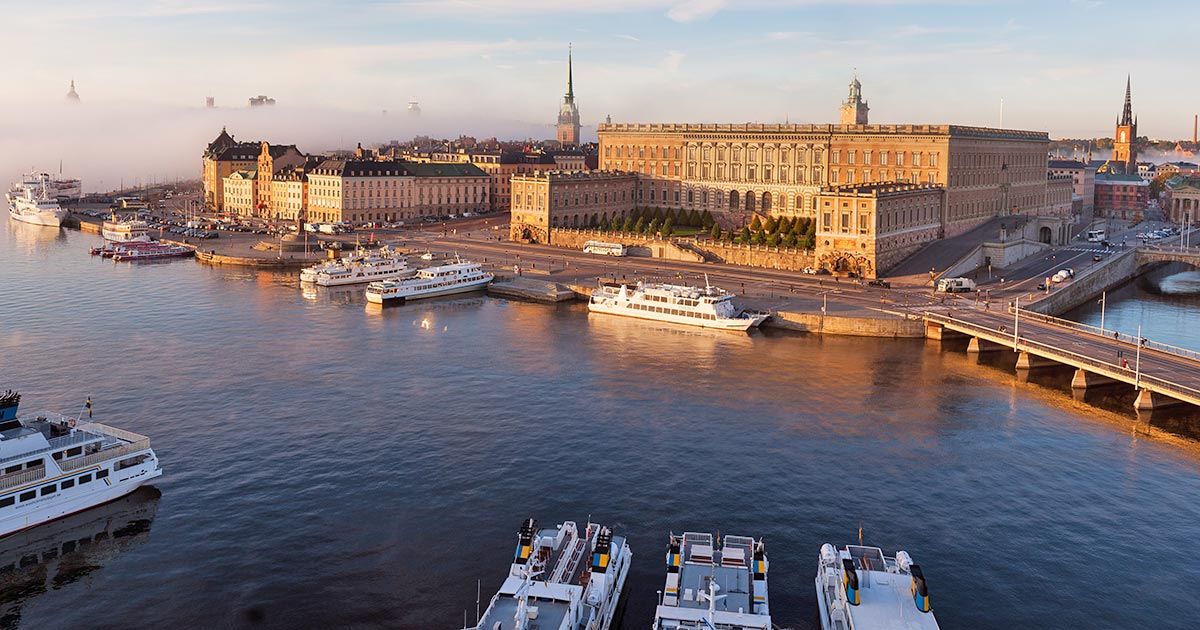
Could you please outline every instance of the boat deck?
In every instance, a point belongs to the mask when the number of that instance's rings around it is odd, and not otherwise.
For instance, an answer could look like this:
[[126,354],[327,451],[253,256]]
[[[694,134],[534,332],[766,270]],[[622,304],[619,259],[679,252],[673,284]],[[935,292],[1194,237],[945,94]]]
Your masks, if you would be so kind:
[[[915,605],[911,589],[912,579],[910,575],[898,572],[893,558],[885,557],[880,549],[872,547],[848,546],[850,557],[853,561],[859,581],[859,605],[848,606],[850,618],[849,623],[844,620],[835,627],[859,630],[939,630],[934,614],[922,612]],[[841,587],[837,581],[831,585],[827,579],[824,584],[826,601],[833,601]]]

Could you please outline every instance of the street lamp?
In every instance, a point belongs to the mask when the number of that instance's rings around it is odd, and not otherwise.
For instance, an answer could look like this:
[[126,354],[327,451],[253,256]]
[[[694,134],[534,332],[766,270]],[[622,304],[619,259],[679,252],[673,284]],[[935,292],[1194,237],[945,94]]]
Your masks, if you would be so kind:
[[1014,352],[1019,352],[1018,344],[1019,336],[1018,334],[1019,330],[1019,296],[1014,297]]
[[1137,344],[1135,360],[1135,388],[1140,388],[1140,356],[1143,343],[1141,332],[1141,327],[1139,324],[1138,329]]
[[1102,291],[1102,297],[1100,301],[1102,308],[1100,328],[1102,335],[1104,332],[1105,313],[1106,305],[1106,291]]

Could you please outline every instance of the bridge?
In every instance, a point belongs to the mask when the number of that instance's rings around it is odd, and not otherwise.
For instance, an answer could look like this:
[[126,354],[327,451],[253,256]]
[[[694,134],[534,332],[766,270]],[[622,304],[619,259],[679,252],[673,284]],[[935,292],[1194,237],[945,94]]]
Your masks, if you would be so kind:
[[1200,405],[1200,353],[1122,334],[1018,308],[1005,311],[958,310],[946,313],[928,312],[924,314],[927,339],[969,338],[968,352],[1015,351],[1019,354],[1016,366],[1018,370],[1064,365],[1075,367],[1072,389],[1083,390],[1123,383],[1135,387],[1138,394],[1133,406],[1139,411],[1150,411],[1180,404]]
[[1180,262],[1190,264],[1200,269],[1200,249],[1195,247],[1187,248],[1175,246],[1160,247],[1149,246],[1136,247],[1136,260],[1139,267],[1146,264],[1161,262]]

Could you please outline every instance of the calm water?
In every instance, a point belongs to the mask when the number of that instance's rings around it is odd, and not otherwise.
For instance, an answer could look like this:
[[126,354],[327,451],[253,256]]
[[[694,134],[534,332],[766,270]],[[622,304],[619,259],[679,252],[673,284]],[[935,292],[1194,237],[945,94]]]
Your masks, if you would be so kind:
[[25,628],[229,627],[458,628],[480,578],[486,600],[502,580],[521,518],[601,520],[628,536],[634,553],[624,628],[649,628],[669,531],[695,530],[763,536],[771,559],[771,601],[776,623],[800,629],[815,626],[814,566],[821,542],[850,543],[861,523],[868,543],[908,550],[926,570],[937,615],[944,628],[1191,627],[1199,611],[1191,586],[1200,581],[1200,565],[1188,551],[1200,537],[1200,450],[1190,443],[1139,437],[1124,416],[1103,412],[923,342],[792,336],[711,334],[590,316],[578,306],[555,308],[475,297],[369,311],[356,291],[302,291],[290,277],[177,262],[133,266],[87,256],[95,236],[0,222],[0,386],[21,389],[27,408],[77,409],[90,393],[98,419],[151,435],[165,469],[155,496],[29,539],[0,541],[3,558],[58,544],[51,539],[112,533],[101,548],[0,573],[19,586],[2,590],[9,625]]

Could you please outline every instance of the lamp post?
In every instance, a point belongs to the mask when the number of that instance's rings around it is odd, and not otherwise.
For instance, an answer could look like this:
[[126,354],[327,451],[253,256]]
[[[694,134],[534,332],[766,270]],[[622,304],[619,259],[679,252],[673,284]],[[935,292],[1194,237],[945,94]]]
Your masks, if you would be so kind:
[[1141,325],[1138,326],[1137,346],[1135,360],[1135,388],[1140,388],[1140,357],[1143,340],[1141,334]]
[[1105,313],[1106,305],[1106,291],[1102,291],[1102,297],[1100,301],[1102,308],[1100,328],[1102,335],[1104,332]]

